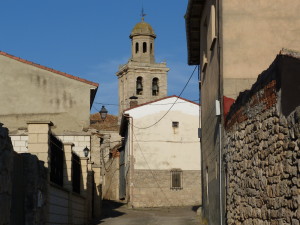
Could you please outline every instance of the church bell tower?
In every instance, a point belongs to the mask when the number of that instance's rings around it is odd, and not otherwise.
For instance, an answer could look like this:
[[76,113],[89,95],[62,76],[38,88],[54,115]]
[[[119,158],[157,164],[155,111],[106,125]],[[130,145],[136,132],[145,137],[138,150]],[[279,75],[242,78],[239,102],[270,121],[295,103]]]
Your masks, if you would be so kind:
[[131,57],[126,65],[121,65],[118,72],[116,74],[118,78],[119,98],[119,116],[125,110],[141,104],[156,100],[167,96],[167,72],[170,70],[167,67],[165,62],[159,63],[155,63],[155,53],[154,49],[156,36],[153,29],[150,24],[146,23],[143,16],[141,21],[135,25],[130,35],[131,43]]

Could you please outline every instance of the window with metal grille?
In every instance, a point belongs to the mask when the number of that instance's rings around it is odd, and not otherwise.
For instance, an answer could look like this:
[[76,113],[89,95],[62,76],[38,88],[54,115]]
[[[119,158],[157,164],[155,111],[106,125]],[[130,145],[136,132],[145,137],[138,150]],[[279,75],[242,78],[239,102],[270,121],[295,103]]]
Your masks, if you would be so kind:
[[178,128],[179,126],[179,122],[177,121],[173,121],[172,124],[173,129],[174,128]]
[[80,185],[81,169],[81,165],[79,156],[72,152],[72,188],[73,192],[80,193]]
[[63,162],[64,158],[63,143],[56,137],[52,134],[50,134],[50,181],[58,185],[63,186]]
[[170,188],[174,190],[178,190],[183,188],[182,182],[183,178],[182,176],[183,174],[182,170],[178,169],[173,169],[175,170],[171,170],[171,186]]

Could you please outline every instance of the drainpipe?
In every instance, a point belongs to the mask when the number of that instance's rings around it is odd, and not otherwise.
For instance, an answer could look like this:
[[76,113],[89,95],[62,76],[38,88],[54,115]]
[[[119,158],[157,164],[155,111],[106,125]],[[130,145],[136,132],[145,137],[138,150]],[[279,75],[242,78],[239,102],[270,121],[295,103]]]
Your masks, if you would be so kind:
[[222,168],[222,145],[221,140],[222,142],[222,133],[221,114],[221,102],[218,100],[217,99],[215,103],[216,111],[216,116],[220,117],[219,118],[219,198],[220,204],[219,208],[220,212],[220,225],[222,225]]
[[124,117],[128,119],[130,128],[128,136],[130,141],[129,142],[129,204],[131,201],[131,205],[132,207],[133,199],[133,171],[134,173],[133,166],[133,158],[134,160],[133,153],[133,117],[132,117],[127,114],[123,114]]
[[224,224],[222,222],[223,219],[222,214],[222,203],[223,205],[222,200],[222,143],[221,145],[222,137],[221,138],[222,130],[222,126],[220,122],[219,127],[219,187],[220,195],[219,193],[220,199],[220,225]]

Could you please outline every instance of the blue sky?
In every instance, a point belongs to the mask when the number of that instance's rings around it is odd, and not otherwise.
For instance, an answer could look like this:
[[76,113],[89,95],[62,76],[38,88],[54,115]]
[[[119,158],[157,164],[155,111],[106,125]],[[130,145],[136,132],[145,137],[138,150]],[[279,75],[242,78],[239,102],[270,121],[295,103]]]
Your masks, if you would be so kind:
[[[168,74],[168,95],[179,94],[194,68],[187,65],[187,51],[184,15],[187,7],[187,0],[113,0],[107,1],[95,0],[6,0],[0,2],[0,50],[36,63],[99,83],[100,85],[92,111],[102,108],[100,103],[118,104],[117,81],[116,73],[119,65],[127,62],[131,54],[129,34],[136,23],[140,22],[140,16],[142,5],[146,14],[145,21],[151,24],[157,36],[155,43],[156,62],[166,61],[170,70]],[[182,96],[190,100],[198,100],[197,75],[196,73]],[[117,115],[118,107],[114,105],[105,105],[109,112]]]

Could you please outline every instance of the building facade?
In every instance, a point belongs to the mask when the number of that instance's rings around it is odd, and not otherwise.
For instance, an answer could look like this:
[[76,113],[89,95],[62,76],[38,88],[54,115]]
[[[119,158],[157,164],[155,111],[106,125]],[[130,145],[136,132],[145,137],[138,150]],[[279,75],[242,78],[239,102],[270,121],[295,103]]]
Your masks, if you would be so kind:
[[[89,222],[93,214],[96,218],[100,213],[101,198],[100,193],[100,169],[92,166],[93,156],[86,157],[83,151],[86,147],[93,152],[97,146],[93,146],[91,142],[92,134],[89,130],[90,122],[90,110],[99,84],[77,77],[16,57],[4,52],[0,52],[0,75],[1,79],[0,86],[2,96],[0,100],[1,107],[0,114],[0,122],[9,128],[9,134],[14,152],[36,155],[37,159],[43,162],[47,172],[45,178],[48,192],[43,201],[47,206],[45,220],[52,224],[57,223],[60,219],[62,224],[72,223],[72,207],[78,207],[77,216],[74,217],[74,224],[85,224]],[[76,178],[74,176],[75,163],[77,167]],[[59,203],[55,202],[57,198],[61,198]]]
[[[245,0],[247,1],[227,0],[222,1],[216,0],[211,1],[203,0],[189,0],[186,15],[186,25],[188,52],[188,64],[201,66],[200,78],[201,100],[201,118],[202,134],[201,145],[202,149],[203,193],[203,216],[208,220],[209,224],[220,224],[225,220],[219,219],[224,217],[224,180],[222,162],[224,112],[223,110],[228,102],[223,100],[225,96],[234,99],[238,96],[239,92],[249,89],[261,72],[268,67],[273,58],[283,47],[296,50],[300,50],[300,44],[297,40],[300,30],[300,18],[298,14],[300,4],[298,0],[290,1],[288,5],[284,0],[275,1]],[[218,176],[215,176],[215,171],[218,171]]]
[[[124,110],[131,107],[130,102],[135,105],[155,100],[167,96],[167,72],[170,70],[167,67],[165,62],[159,63],[155,63],[155,40],[156,36],[153,29],[150,24],[146,23],[142,17],[142,21],[136,24],[130,35],[131,41],[131,50],[132,54],[130,60],[125,64],[120,66],[119,70],[116,74],[118,78],[119,92],[119,115],[121,115]],[[133,96],[137,97],[133,102],[130,98]]]
[[133,207],[152,207],[173,206],[196,205],[201,204],[201,196],[200,144],[198,136],[199,105],[176,96],[170,96],[129,109],[124,112],[121,123],[120,134],[124,139],[120,154],[120,198],[124,199]]

